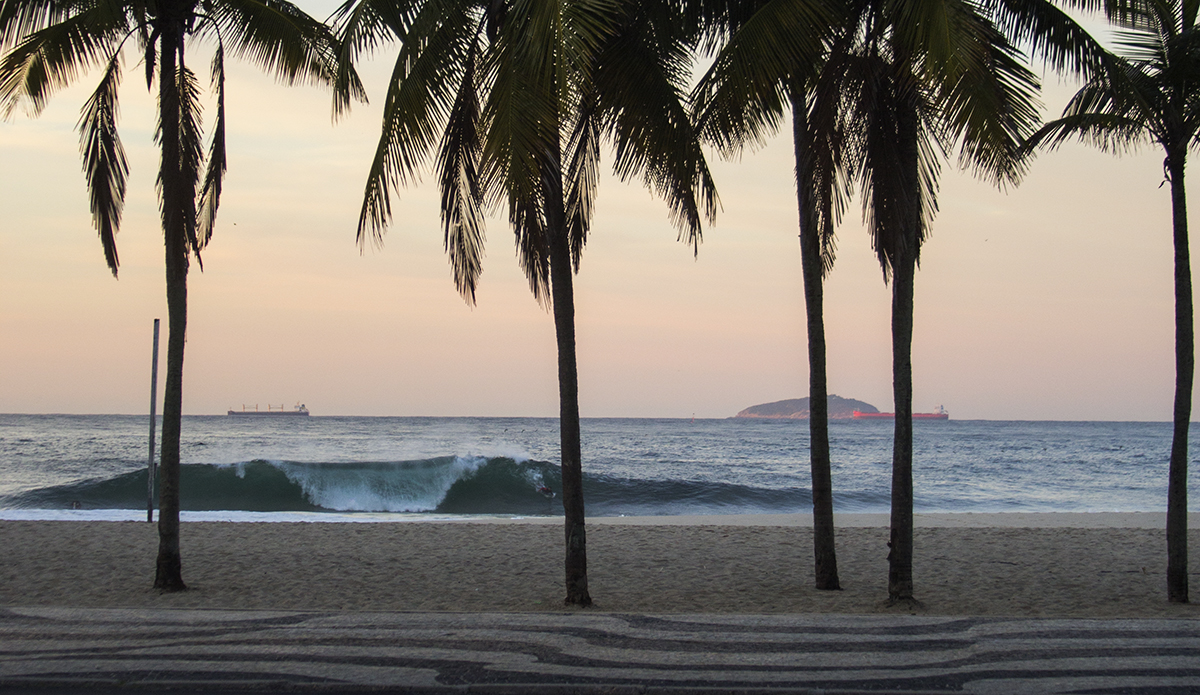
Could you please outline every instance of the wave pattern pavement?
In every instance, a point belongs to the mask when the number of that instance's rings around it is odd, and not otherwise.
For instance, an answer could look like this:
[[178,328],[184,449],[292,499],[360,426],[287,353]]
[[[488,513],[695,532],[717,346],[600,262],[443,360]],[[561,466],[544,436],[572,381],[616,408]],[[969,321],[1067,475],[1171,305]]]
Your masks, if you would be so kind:
[[281,691],[324,693],[408,692],[413,693],[745,693],[821,692],[840,693],[1200,693],[1200,622],[1183,620],[1075,620],[947,618],[907,616],[668,616],[585,613],[527,614],[261,612],[0,608],[0,692],[212,692]]

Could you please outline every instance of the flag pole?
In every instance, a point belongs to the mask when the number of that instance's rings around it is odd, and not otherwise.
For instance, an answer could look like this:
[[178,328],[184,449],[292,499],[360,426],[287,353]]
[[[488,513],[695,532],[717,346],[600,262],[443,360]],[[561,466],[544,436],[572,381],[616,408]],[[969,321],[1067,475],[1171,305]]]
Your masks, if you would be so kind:
[[156,400],[159,345],[160,321],[157,317],[154,321],[153,334],[153,347],[150,402],[148,468],[147,509],[147,522],[153,522],[155,478],[156,469],[154,456],[155,452],[156,417]]

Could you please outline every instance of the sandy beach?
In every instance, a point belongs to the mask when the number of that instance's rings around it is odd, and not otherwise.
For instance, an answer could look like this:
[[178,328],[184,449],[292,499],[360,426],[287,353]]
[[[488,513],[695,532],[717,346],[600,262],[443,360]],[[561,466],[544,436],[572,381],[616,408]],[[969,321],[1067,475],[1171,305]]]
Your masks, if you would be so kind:
[[[187,522],[182,531],[184,574],[190,591],[163,595],[151,589],[157,542],[155,526],[144,522],[0,521],[0,605],[17,606],[394,611],[562,611],[562,533],[559,519],[498,520],[486,522],[342,523],[259,523]],[[838,558],[843,592],[819,592],[812,588],[811,531],[808,515],[592,519],[588,528],[590,587],[597,611],[671,613],[886,613],[887,523],[885,515],[839,515]],[[951,514],[917,516],[914,565],[916,592],[928,615],[1055,617],[1155,617],[1200,618],[1200,606],[1169,605],[1165,599],[1165,545],[1161,514]],[[1190,553],[1194,567],[1200,566],[1200,515],[1193,515]],[[1200,573],[1192,571],[1193,591],[1200,591]]]

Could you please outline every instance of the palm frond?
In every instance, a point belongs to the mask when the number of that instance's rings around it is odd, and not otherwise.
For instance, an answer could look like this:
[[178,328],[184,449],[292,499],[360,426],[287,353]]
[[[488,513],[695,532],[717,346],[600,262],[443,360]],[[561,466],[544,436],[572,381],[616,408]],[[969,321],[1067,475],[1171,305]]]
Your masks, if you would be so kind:
[[550,286],[550,270],[549,257],[550,241],[543,214],[542,195],[531,198],[520,197],[511,194],[508,196],[509,206],[508,217],[515,234],[517,260],[525,275],[534,298],[543,308],[549,308],[551,303]]
[[[571,103],[577,99],[576,88],[591,81],[596,55],[605,41],[609,39],[627,19],[629,15],[640,10],[644,6],[629,0],[566,0],[561,3],[561,37],[562,45],[558,52],[562,63],[557,67],[561,101]],[[653,6],[657,3],[646,3]]]
[[938,119],[937,108],[925,102],[918,102],[916,110],[917,130],[917,165],[919,181],[919,193],[918,206],[919,224],[915,230],[915,259],[919,266],[921,248],[928,239],[939,207],[938,198],[942,162],[946,159],[949,140],[944,128],[944,124]]
[[893,63],[880,56],[862,61],[863,73],[850,117],[858,122],[862,134],[859,170],[865,220],[886,281],[897,259],[908,257],[918,261],[921,247],[927,237],[929,225],[937,209],[937,183],[944,146],[935,121],[935,111],[910,84],[905,62]]
[[84,11],[28,35],[0,60],[0,110],[7,118],[23,100],[28,101],[33,113],[40,113],[49,98],[55,91],[68,85],[90,68],[108,61],[130,30],[118,2],[103,0],[91,5]]
[[326,21],[332,27],[338,40],[339,64],[352,65],[358,62],[364,55],[369,56],[380,47],[394,42],[402,44],[407,41],[410,31],[420,13],[438,12],[443,4],[443,0],[346,0]]
[[595,54],[601,46],[632,14],[653,9],[665,9],[662,3],[640,3],[629,0],[568,0],[560,4],[561,20],[564,32],[563,43],[565,57],[576,65],[582,64],[584,59]]
[[389,131],[385,129],[376,148],[368,176],[356,234],[356,240],[360,247],[364,246],[368,237],[377,245],[381,245],[383,234],[391,218],[391,185],[389,179],[392,164]]
[[573,268],[578,271],[583,250],[589,234],[598,184],[598,172],[600,157],[600,126],[595,95],[589,91],[583,95],[571,134],[568,139],[566,151],[567,168],[565,174],[566,203],[565,214]]
[[333,27],[343,48],[352,60],[356,60],[364,53],[368,54],[383,45],[395,42],[403,43],[407,40],[410,27],[421,9],[439,4],[439,0],[346,0],[326,21]]
[[832,270],[836,255],[835,232],[849,203],[853,187],[853,178],[849,170],[850,160],[844,109],[845,95],[827,89],[836,76],[828,69],[816,83],[803,80],[789,81],[789,99],[793,116],[793,141],[795,150],[797,187],[801,216],[807,218],[801,232],[806,228],[817,234],[822,277],[826,277]]
[[986,16],[994,22],[999,32],[1015,45],[1026,47],[1032,56],[1043,61],[1055,72],[1084,77],[1103,69],[1106,52],[1103,46],[1062,9],[1050,0],[993,0],[992,9]]
[[73,15],[84,11],[93,3],[89,0],[3,0],[0,4],[0,50],[11,48],[29,35],[60,22]]
[[[599,58],[600,66],[596,72],[597,91],[606,129],[614,145],[614,171],[624,180],[639,175],[646,186],[666,201],[680,236],[698,252],[703,219],[713,220],[718,204],[717,194],[700,143],[699,134],[692,126],[682,89],[683,74],[678,65],[686,54],[686,47],[671,40],[670,32],[656,27],[644,17],[624,25],[620,34],[611,40]],[[656,38],[666,35],[667,43],[656,43]]]
[[[236,57],[247,60],[276,75],[283,83],[290,84],[305,81],[315,84],[333,85],[338,79],[338,44],[328,27],[285,0],[222,0],[211,4],[209,11],[231,53]],[[363,98],[363,90],[357,79],[342,75],[348,98]]]
[[461,81],[462,60],[466,57],[478,31],[478,20],[472,16],[470,3],[461,2],[454,5],[456,12],[449,12],[447,7],[424,6],[410,28],[411,39],[402,45],[391,76],[383,110],[383,124],[380,138],[368,177],[357,232],[358,244],[364,245],[368,238],[379,244],[391,216],[390,198],[392,185],[405,185],[418,177],[438,139],[438,134],[453,105],[456,90]]
[[893,239],[912,216],[908,208],[913,207],[906,196],[902,178],[903,174],[914,175],[901,162],[895,100],[892,96],[889,82],[876,78],[865,81],[863,92],[856,110],[864,135],[861,146],[861,169],[859,189],[862,193],[864,219],[886,281],[890,278]]
[[906,55],[912,56],[922,62],[937,67],[953,59],[957,48],[953,40],[951,28],[955,2],[943,0],[939,1],[921,0],[887,0],[878,4],[883,25],[890,29],[890,44]]
[[1168,45],[1157,32],[1123,30],[1114,32],[1114,47],[1123,59],[1133,63],[1151,66],[1157,65],[1162,66],[1169,64],[1168,51]]
[[202,271],[200,253],[206,241],[197,235],[195,193],[200,180],[200,172],[203,166],[202,108],[200,102],[200,89],[195,74],[185,65],[181,50],[177,75],[180,106],[179,118],[180,148],[179,156],[181,179],[188,192],[180,199],[185,208],[181,212],[185,227],[185,233],[189,248],[196,255]]
[[[550,307],[550,230],[547,218],[547,189],[556,185],[561,192],[561,163],[558,137],[559,115],[557,84],[554,73],[546,81],[544,52],[532,50],[519,39],[528,32],[529,8],[527,4],[506,8],[503,21],[493,28],[495,38],[490,43],[483,71],[491,81],[482,112],[487,133],[481,159],[485,192],[489,202],[506,200],[509,222],[513,230],[518,264],[524,273],[534,298],[544,307]],[[547,39],[556,42],[557,34]]]
[[1069,101],[1061,117],[1044,125],[1025,141],[1024,148],[1029,151],[1040,147],[1055,149],[1067,140],[1079,138],[1111,153],[1121,153],[1132,150],[1147,141],[1170,141],[1176,120],[1170,117],[1173,110],[1170,100],[1162,91],[1162,86],[1151,74],[1113,55],[1114,69],[1095,76],[1083,85]]
[[80,133],[80,146],[88,187],[90,207],[94,224],[100,237],[107,264],[116,278],[119,264],[115,236],[120,226],[129,168],[117,128],[118,108],[118,89],[120,81],[120,52],[112,56],[97,88],[85,104],[78,126]]
[[488,204],[506,201],[509,221],[514,233],[517,258],[536,300],[546,308],[551,304],[549,263],[552,235],[566,234],[561,133],[569,105],[563,103],[559,76],[562,27],[556,4],[523,1],[509,3],[490,43],[483,69],[488,83],[482,118],[487,132],[481,158],[482,179]]
[[947,140],[961,142],[960,166],[974,170],[977,175],[991,179],[995,184],[1016,183],[1024,172],[1026,161],[1022,154],[1021,144],[1040,123],[1037,77],[1018,59],[1018,52],[985,18],[973,13],[957,14],[954,22],[956,43],[959,47],[954,67],[957,74],[950,79],[934,79],[940,93],[935,96],[941,107],[939,119],[945,122]]
[[1098,147],[1103,151],[1116,154],[1132,151],[1139,145],[1148,141],[1147,132],[1142,122],[1124,116],[1098,113],[1085,113],[1061,117],[1045,124],[1028,138],[1025,145],[1031,149],[1041,147],[1056,149],[1068,140],[1081,139]]
[[337,44],[336,65],[333,86],[335,116],[342,114],[349,106],[352,99],[367,101],[365,91],[354,67],[364,54],[370,54],[381,45],[393,41],[404,42],[421,0],[348,0],[331,15],[328,22],[334,29]]
[[544,216],[545,177],[557,177],[561,188],[560,107],[557,78],[552,74],[549,80],[541,72],[547,57],[541,52],[524,47],[520,38],[532,20],[510,8],[496,41],[491,43],[482,67],[489,83],[483,109],[483,120],[487,132],[481,158],[482,179],[489,206],[506,199],[511,223],[516,234],[519,260],[531,282],[535,296],[541,296],[543,255],[548,258],[548,246],[535,254],[536,238],[524,239],[523,234],[545,235],[548,224]]
[[727,155],[735,154],[748,144],[758,144],[778,129],[786,104],[784,81],[790,77],[803,77],[805,72],[819,64],[824,52],[824,42],[831,34],[833,23],[837,16],[825,3],[818,0],[771,0],[741,24],[693,90],[691,99],[698,129],[706,141],[712,143]]
[[444,233],[444,247],[449,256],[456,288],[470,304],[474,305],[477,282],[481,273],[485,238],[484,227],[483,197],[478,166],[481,148],[480,120],[481,116],[476,81],[475,57],[472,53],[468,58],[456,99],[450,114],[437,161],[441,193],[441,217]]
[[1127,62],[1114,57],[1114,64],[1116,69],[1096,76],[1084,83],[1068,102],[1064,110],[1064,114],[1096,112],[1122,113],[1131,110],[1145,112],[1158,100],[1157,89],[1153,83],[1143,83],[1139,69]]
[[366,90],[352,62],[343,61],[343,51],[339,48],[336,55],[336,67],[332,85],[333,98],[332,105],[332,116],[335,121],[348,113],[352,102],[356,101],[364,104],[369,102]]
[[741,27],[747,23],[769,0],[692,0],[683,3],[678,12],[681,20],[688,29],[700,56],[709,57],[717,53]]
[[[557,120],[554,95],[535,88],[520,75],[500,70],[484,109],[484,120],[488,125],[489,135],[484,144],[482,164],[485,192],[489,205],[498,199],[507,200],[509,220],[515,234],[518,262],[526,276],[536,300],[549,306],[549,223],[546,217],[546,197],[547,179],[557,179],[556,185],[561,189],[562,170],[556,124]],[[536,117],[535,114],[555,113],[549,120]],[[554,85],[541,85],[552,90]],[[510,91],[501,85],[512,86]]]
[[510,65],[520,65],[522,70],[526,71],[525,78],[532,84],[554,85],[557,90],[561,66],[564,28],[561,11],[562,4],[569,0],[509,0],[506,5],[501,34]]
[[[1164,7],[1161,0],[1103,0],[1103,13],[1108,20],[1117,26],[1133,31],[1157,31],[1161,25],[1160,21]],[[1168,22],[1168,27],[1174,22]]]
[[[809,121],[809,99],[816,95],[809,89],[808,80],[790,79],[787,84],[788,93],[792,114],[792,129],[799,216],[800,240],[803,255],[816,254],[821,260],[820,274],[823,279],[832,267],[832,253],[826,265],[825,243],[819,222],[821,215],[822,203],[819,199],[824,188],[813,159],[819,156],[819,149],[813,141],[814,134]],[[832,243],[832,233],[828,239]]]
[[839,160],[841,152],[827,146],[818,150],[813,158],[813,189],[816,194],[814,199],[815,205],[814,227],[819,233],[822,278],[827,277],[833,268],[837,249],[835,234],[836,229],[840,224],[852,193],[852,179]]
[[217,108],[213,128],[213,134],[207,161],[206,171],[201,188],[198,208],[197,231],[197,243],[201,249],[208,243],[212,235],[220,202],[223,182],[227,167],[225,125],[225,86],[224,47],[218,43],[213,57],[211,71],[211,84],[217,95]]
[[155,29],[151,32],[147,30],[147,24],[139,22],[138,29],[139,42],[142,47],[143,58],[147,91],[152,90],[154,77],[156,69],[158,42],[159,31]]

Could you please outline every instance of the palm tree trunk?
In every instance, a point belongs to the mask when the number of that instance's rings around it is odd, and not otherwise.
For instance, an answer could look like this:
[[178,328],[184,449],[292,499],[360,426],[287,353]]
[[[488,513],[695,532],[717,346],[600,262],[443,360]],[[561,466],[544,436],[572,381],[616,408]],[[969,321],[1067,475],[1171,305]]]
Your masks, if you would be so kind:
[[573,286],[573,266],[567,233],[559,147],[555,142],[552,167],[544,178],[547,206],[546,215],[550,245],[551,292],[557,340],[560,407],[561,474],[565,525],[565,558],[566,604],[586,607],[593,603],[588,590],[584,502],[582,484],[581,443],[575,334]]
[[899,203],[901,229],[889,256],[892,270],[892,325],[893,381],[895,416],[892,473],[891,518],[888,591],[890,604],[914,602],[912,572],[913,546],[912,415],[912,374],[911,355],[913,320],[913,292],[916,266],[921,240],[922,223],[919,169],[918,127],[916,109],[902,97],[898,103],[897,128],[901,171],[897,172],[904,200]]
[[826,345],[823,321],[823,272],[821,239],[813,209],[813,195],[814,187],[805,97],[802,87],[793,86],[790,94],[792,112],[799,212],[801,256],[805,295],[809,370],[809,395],[810,461],[814,530],[815,585],[818,590],[840,590],[836,556],[831,473],[831,462],[828,429],[828,403],[826,361]]
[[1193,308],[1184,180],[1186,151],[1169,153],[1167,161],[1171,186],[1173,219],[1176,333],[1176,385],[1173,414],[1173,436],[1168,478],[1167,521],[1166,531],[1168,554],[1167,578],[1168,600],[1175,603],[1188,603],[1187,495],[1188,437],[1194,373],[1194,347]]
[[913,549],[912,416],[912,380],[911,351],[915,262],[910,254],[903,254],[892,262],[892,319],[893,381],[895,416],[892,473],[891,508],[891,521],[888,589],[890,602],[909,601],[913,599],[912,565]]
[[167,21],[162,33],[160,61],[161,181],[162,209],[166,254],[166,278],[169,327],[163,413],[162,444],[160,459],[159,546],[154,587],[166,591],[185,590],[181,569],[179,509],[180,505],[180,444],[182,401],[182,379],[187,311],[187,286],[188,257],[185,223],[179,212],[186,207],[178,202],[186,192],[180,169],[180,104],[178,91],[176,53],[181,37],[176,24]]

